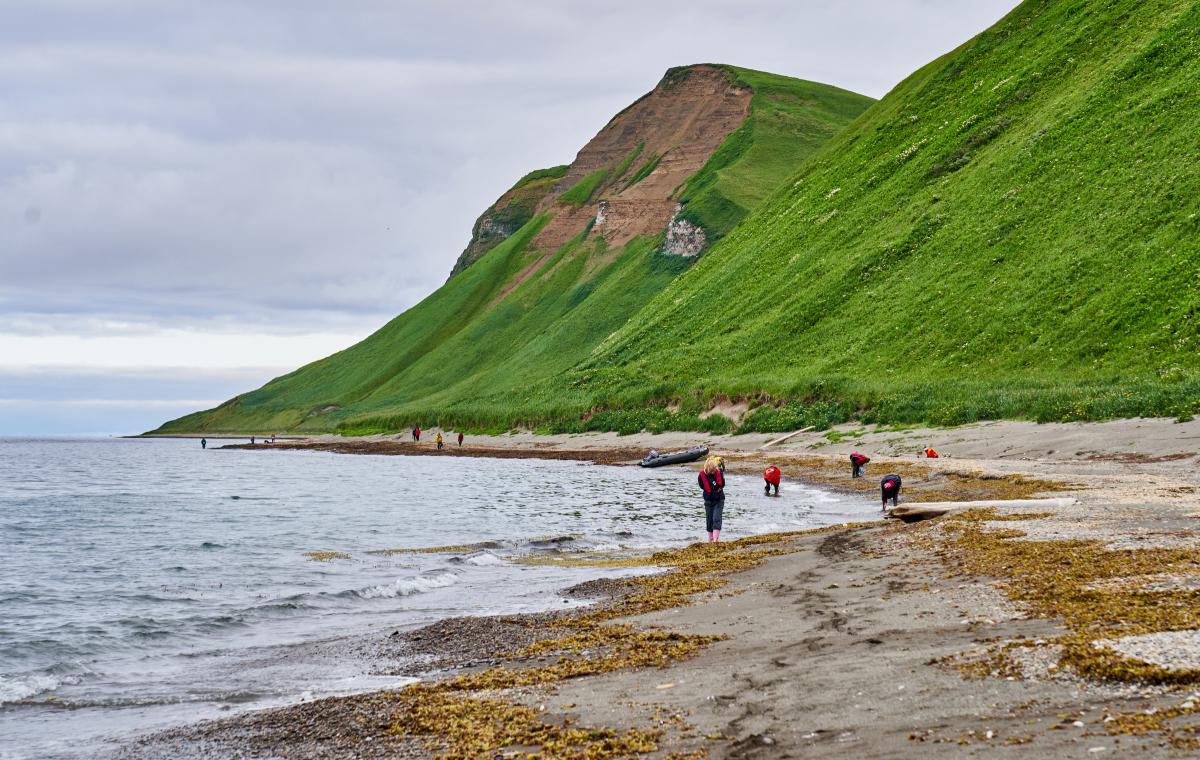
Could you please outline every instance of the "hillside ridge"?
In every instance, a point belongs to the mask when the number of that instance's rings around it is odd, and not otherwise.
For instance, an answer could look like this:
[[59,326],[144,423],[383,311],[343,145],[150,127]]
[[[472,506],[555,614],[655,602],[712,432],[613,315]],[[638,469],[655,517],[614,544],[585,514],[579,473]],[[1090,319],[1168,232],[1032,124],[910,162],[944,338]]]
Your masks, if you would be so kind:
[[430,410],[490,394],[515,400],[536,381],[557,377],[588,356],[596,346],[681,273],[777,185],[810,153],[864,110],[871,100],[838,88],[719,64],[698,64],[669,70],[654,88],[610,119],[568,165],[535,171],[521,178],[476,220],[470,240],[444,286],[355,346],[299,369],[214,408],[167,423],[158,432],[241,430],[358,430],[363,419],[398,428],[428,411],[412,412],[414,404]]

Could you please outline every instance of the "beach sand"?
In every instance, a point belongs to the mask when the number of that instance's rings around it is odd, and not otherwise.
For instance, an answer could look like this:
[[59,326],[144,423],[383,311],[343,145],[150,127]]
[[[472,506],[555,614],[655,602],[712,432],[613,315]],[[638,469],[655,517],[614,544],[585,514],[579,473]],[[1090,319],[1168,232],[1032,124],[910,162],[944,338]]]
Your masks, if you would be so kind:
[[[1013,599],[1016,580],[974,573],[946,555],[965,524],[942,519],[909,526],[892,521],[779,539],[786,552],[728,577],[728,585],[691,595],[687,603],[616,621],[640,630],[726,637],[663,667],[636,667],[552,682],[465,694],[530,707],[547,724],[662,731],[655,756],[726,758],[991,756],[1036,757],[1183,757],[1194,750],[1193,683],[1169,686],[1082,677],[1058,662],[1057,643],[1070,624]],[[940,430],[872,431],[846,425],[828,434],[805,434],[761,452],[758,447],[777,436],[698,437],[690,434],[470,437],[467,448],[484,455],[493,450],[613,463],[636,459],[647,449],[670,450],[706,440],[737,469],[755,470],[768,461],[781,465],[785,475],[877,497],[880,474],[902,470],[908,501],[1001,500],[997,515],[1034,512],[1006,499],[1059,498],[1031,520],[977,523],[982,531],[1021,530],[1015,541],[1042,541],[1049,550],[1068,541],[1097,541],[1118,559],[1160,546],[1190,552],[1197,544],[1199,423],[1133,419],[1114,423],[1055,425],[1007,422]],[[390,730],[403,716],[396,695],[374,694],[321,700],[182,728],[145,738],[118,753],[125,758],[202,757],[428,757],[436,750],[437,736],[407,736]],[[391,636],[379,644],[395,662],[395,672],[442,679],[499,665],[524,668],[536,663],[519,651],[553,632],[552,617],[446,620],[428,629]],[[1160,600],[1194,606],[1198,571],[1183,561],[1155,577]],[[315,440],[306,445],[361,453],[409,453],[385,439]],[[873,456],[867,479],[849,481],[846,454],[854,448]],[[1173,707],[1171,730],[1142,732],[1128,715],[1158,716]],[[1200,657],[1200,635],[1159,647],[1176,658]],[[630,585],[615,581],[592,589],[606,605],[619,605]],[[1125,647],[1156,657],[1153,639]],[[934,461],[915,457],[928,444],[944,455]],[[595,658],[599,649],[570,655]]]

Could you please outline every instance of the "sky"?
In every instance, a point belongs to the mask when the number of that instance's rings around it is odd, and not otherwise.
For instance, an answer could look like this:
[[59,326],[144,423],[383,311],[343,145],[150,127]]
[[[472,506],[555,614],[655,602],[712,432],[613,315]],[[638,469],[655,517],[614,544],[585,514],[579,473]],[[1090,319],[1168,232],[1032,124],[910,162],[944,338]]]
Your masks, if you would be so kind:
[[641,0],[415,3],[404,0],[207,0],[197,3],[150,0],[0,0],[0,435],[137,433],[183,414],[212,406],[289,370],[351,345],[440,286],[467,242],[474,219],[518,178],[532,169],[566,163],[619,110],[652,88],[669,66],[720,61],[827,83],[879,98],[915,69],[966,41],[1010,11],[1016,0],[691,0],[685,4]]

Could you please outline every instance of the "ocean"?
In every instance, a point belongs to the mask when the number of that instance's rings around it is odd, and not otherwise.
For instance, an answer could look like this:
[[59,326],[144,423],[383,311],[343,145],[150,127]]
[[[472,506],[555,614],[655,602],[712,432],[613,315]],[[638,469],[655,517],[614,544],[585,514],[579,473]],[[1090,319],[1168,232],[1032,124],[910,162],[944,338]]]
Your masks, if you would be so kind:
[[[675,546],[704,538],[703,511],[693,465],[649,470],[550,460],[342,455],[318,452],[225,451],[182,439],[0,439],[0,758],[88,758],[135,735],[179,723],[323,696],[399,686],[407,679],[386,675],[369,654],[371,644],[392,631],[452,616],[538,611],[574,604],[560,590],[585,580],[639,572],[526,564],[521,558],[577,552],[630,551]],[[874,502],[785,482],[781,498],[764,498],[757,476],[729,475],[723,539],[873,518]],[[391,553],[389,549],[460,545],[446,553]],[[313,559],[312,552],[337,552],[331,559]]]

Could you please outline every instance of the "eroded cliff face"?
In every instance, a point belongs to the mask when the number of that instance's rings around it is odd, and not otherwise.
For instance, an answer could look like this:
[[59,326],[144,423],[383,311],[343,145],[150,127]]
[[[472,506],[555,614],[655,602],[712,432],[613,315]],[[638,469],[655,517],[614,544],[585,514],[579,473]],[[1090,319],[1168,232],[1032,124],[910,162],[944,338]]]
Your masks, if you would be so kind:
[[[555,216],[532,242],[537,249],[553,251],[580,233],[596,216],[600,202],[606,203],[602,223],[594,224],[588,236],[601,236],[614,248],[640,235],[654,235],[664,231],[675,214],[676,196],[687,179],[700,170],[718,147],[749,116],[752,90],[734,83],[728,72],[717,66],[699,65],[670,70],[653,90],[612,119],[582,150],[538,209],[555,211]],[[573,208],[565,208],[560,196],[599,171],[606,173],[586,201]]]
[[[699,65],[669,70],[655,88],[616,116],[582,148],[571,165],[533,173],[509,190],[477,220],[468,246],[456,263],[450,277],[465,269],[539,213],[548,212],[553,216],[530,245],[547,256],[586,230],[588,238],[601,237],[614,249],[638,236],[655,235],[668,229],[679,208],[677,196],[688,179],[700,170],[725,139],[749,116],[752,90],[735,83],[727,71],[719,66]],[[703,247],[703,230],[688,230],[687,255],[697,255]],[[540,259],[530,264],[531,272],[543,263]]]

